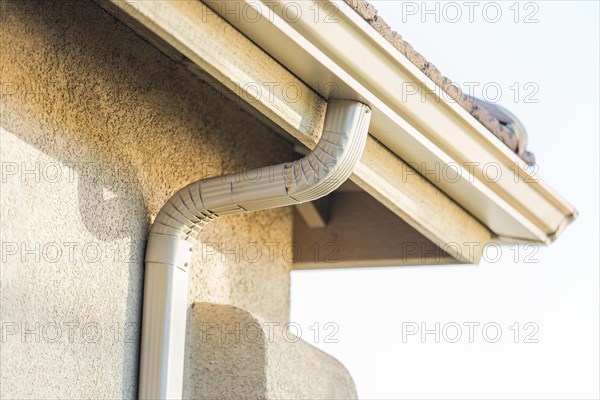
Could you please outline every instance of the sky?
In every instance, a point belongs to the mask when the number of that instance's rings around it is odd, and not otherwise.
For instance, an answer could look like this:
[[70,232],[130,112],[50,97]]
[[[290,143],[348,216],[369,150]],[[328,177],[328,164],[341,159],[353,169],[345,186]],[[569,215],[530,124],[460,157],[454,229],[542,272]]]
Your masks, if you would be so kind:
[[[578,209],[579,216],[551,246],[537,249],[503,247],[500,259],[494,263],[492,254],[478,265],[430,267],[396,267],[292,272],[292,320],[302,328],[302,338],[340,360],[353,376],[360,399],[437,399],[460,398],[576,399],[599,398],[599,322],[600,286],[599,263],[599,55],[599,3],[595,1],[477,2],[427,2],[425,10],[423,2],[385,1],[371,1],[386,21],[431,62],[465,90],[475,86],[472,94],[498,102],[518,116],[529,132],[529,149],[536,153],[540,177]],[[436,322],[441,336],[436,343]],[[423,329],[433,331],[422,336]]]

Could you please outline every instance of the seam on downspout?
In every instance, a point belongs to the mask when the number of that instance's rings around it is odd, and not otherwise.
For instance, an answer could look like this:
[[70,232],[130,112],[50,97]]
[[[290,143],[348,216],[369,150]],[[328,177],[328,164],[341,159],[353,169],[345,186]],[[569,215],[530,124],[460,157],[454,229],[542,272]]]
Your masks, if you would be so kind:
[[160,210],[150,230],[146,252],[139,386],[139,398],[181,398],[182,394],[188,284],[188,272],[192,255],[192,247],[201,229],[211,221],[221,216],[261,210],[312,201],[327,195],[349,178],[364,149],[370,120],[370,108],[359,102],[348,100],[329,100],[322,135],[314,150],[300,160],[207,179],[192,183],[175,193]]

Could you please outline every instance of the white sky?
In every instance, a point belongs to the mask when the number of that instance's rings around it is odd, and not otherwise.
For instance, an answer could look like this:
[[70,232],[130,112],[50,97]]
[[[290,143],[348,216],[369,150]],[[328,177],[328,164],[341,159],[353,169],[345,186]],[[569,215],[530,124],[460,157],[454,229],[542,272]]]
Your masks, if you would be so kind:
[[[399,1],[373,1],[381,16],[413,46],[455,82],[497,83],[502,90],[499,102],[515,113],[529,130],[529,148],[536,154],[542,178],[579,210],[579,217],[554,244],[539,251],[534,257],[539,263],[526,263],[523,248],[516,264],[513,252],[506,246],[498,263],[483,262],[478,266],[416,267],[294,272],[292,276],[292,320],[303,326],[302,338],[315,343],[309,326],[320,322],[321,336],[315,345],[334,356],[348,368],[354,378],[360,398],[599,398],[599,392],[599,165],[599,7],[596,1],[554,1],[519,3],[519,22],[515,22],[514,1],[500,2],[502,16],[497,24],[485,21],[494,17],[492,5],[483,16],[483,6],[490,2],[478,2],[470,24],[466,2],[456,1],[464,15],[456,24],[444,21],[443,9],[445,2],[440,2],[440,23],[430,14],[421,22],[422,1],[412,2],[418,13],[410,16]],[[428,327],[455,322],[463,326],[463,336],[458,343],[436,342],[431,334],[423,344],[418,334],[402,341],[402,322],[427,323]],[[487,343],[480,327],[489,322],[498,323],[502,330],[502,338],[496,343]],[[334,322],[340,328],[334,337],[339,343],[324,344],[325,322]],[[534,337],[539,343],[523,343],[526,322],[534,322],[540,328]],[[466,322],[478,322],[473,343],[469,343]],[[519,343],[514,343],[512,325],[520,322]],[[538,103],[526,102],[524,96],[532,91],[532,87],[540,89],[533,97]],[[515,100],[511,87],[516,82],[522,98]],[[531,13],[538,22],[524,23],[524,18]],[[446,17],[455,18],[455,9],[446,8]],[[493,338],[494,330],[490,328],[488,337]],[[529,81],[538,86],[524,87]],[[426,2],[432,10],[435,2]]]

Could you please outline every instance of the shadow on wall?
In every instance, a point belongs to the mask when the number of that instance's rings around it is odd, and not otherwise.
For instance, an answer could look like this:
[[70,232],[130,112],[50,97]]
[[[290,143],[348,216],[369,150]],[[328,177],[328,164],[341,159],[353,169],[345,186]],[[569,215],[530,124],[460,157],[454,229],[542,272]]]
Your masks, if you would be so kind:
[[[276,155],[264,165],[286,160],[288,145],[282,141],[273,141],[271,132],[180,65],[165,56],[91,1],[48,2],[34,0],[30,1],[3,1],[0,15],[1,89],[0,126],[72,171],[78,180],[66,184],[77,184],[78,211],[85,228],[100,241],[107,242],[128,238],[136,247],[134,256],[117,267],[129,266],[127,282],[115,282],[121,291],[111,295],[100,294],[110,307],[117,301],[126,303],[125,320],[140,326],[142,297],[143,269],[142,262],[147,230],[152,217],[178,188],[198,179],[251,166],[256,168],[257,141],[264,155]],[[138,346],[128,343],[123,346],[122,398],[135,397],[137,386]],[[39,218],[39,223],[48,225],[45,216],[54,210],[32,211],[31,218]],[[78,280],[68,283],[77,291],[86,286],[85,273]],[[69,207],[56,199],[56,207]],[[60,293],[56,293],[56,302],[60,302]],[[76,386],[82,382],[67,382]]]
[[[141,262],[150,215],[155,213],[170,189],[165,185],[177,171],[190,172],[173,163],[177,142],[192,142],[197,140],[187,132],[170,129],[170,125],[181,119],[183,113],[202,108],[204,99],[195,98],[187,110],[177,110],[174,103],[164,102],[165,98],[176,98],[187,89],[172,84],[169,76],[177,67],[93,3],[73,2],[55,3],[38,1],[16,2],[2,2],[2,108],[0,118],[2,127],[74,172],[79,202],[79,213],[86,228],[100,241],[109,242],[124,238],[139,244],[130,255],[138,261],[124,260],[123,266],[130,266],[125,288],[126,322],[141,326],[141,311],[143,267]],[[127,343],[123,347],[122,398],[133,398],[137,390],[138,349]],[[151,188],[155,187],[162,194],[154,197],[149,211],[147,203]],[[73,286],[86,284],[83,276],[80,282],[73,282]],[[182,184],[190,178],[182,175],[179,179]],[[32,218],[43,215],[32,209]],[[189,147],[198,149],[199,142]]]
[[[141,326],[141,301],[143,268],[139,260],[143,259],[144,243],[149,217],[139,178],[140,170],[128,149],[136,143],[131,138],[130,127],[120,121],[120,110],[129,106],[118,103],[119,85],[127,82],[114,80],[110,67],[117,68],[122,61],[116,53],[111,54],[108,44],[112,43],[116,46],[123,40],[114,29],[108,30],[107,17],[95,21],[101,13],[93,4],[67,2],[61,5],[47,2],[30,1],[26,2],[3,2],[2,17],[2,106],[0,121],[2,127],[33,147],[55,160],[66,185],[76,185],[81,220],[88,231],[101,242],[110,243],[124,238],[134,245],[118,268],[129,267],[127,282],[115,283],[114,288],[123,287],[125,293],[125,321],[119,321],[120,327]],[[122,398],[134,398],[137,388],[138,350],[129,343],[123,343],[123,365],[121,391]],[[19,160],[17,169],[37,171],[43,180],[48,170],[34,160]],[[83,321],[91,317],[84,310],[74,310]],[[31,210],[31,218],[44,217],[40,210]],[[112,266],[102,265],[103,274],[111,274]],[[72,282],[71,286],[86,285],[84,275],[79,282]],[[56,382],[65,390],[72,382]],[[90,36],[84,36],[80,29],[90,28]],[[55,233],[57,241],[61,241],[61,232],[59,227]],[[98,294],[98,298],[117,298],[113,295]],[[97,264],[89,264],[83,268],[97,268]],[[67,309],[70,304],[59,304]],[[3,159],[6,164],[15,161]],[[84,43],[92,39],[94,44]],[[45,210],[50,215],[53,210]],[[64,206],[57,202],[56,207]]]

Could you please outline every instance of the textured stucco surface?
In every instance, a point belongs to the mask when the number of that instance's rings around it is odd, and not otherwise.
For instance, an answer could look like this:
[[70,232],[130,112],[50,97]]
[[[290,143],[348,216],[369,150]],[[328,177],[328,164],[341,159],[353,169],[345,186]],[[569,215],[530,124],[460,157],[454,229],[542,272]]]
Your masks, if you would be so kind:
[[[2,398],[134,398],[137,385],[138,342],[142,300],[143,254],[148,226],[166,199],[185,184],[201,178],[293,159],[291,146],[181,66],[171,60],[91,2],[2,1],[0,40],[2,97],[0,110],[2,179],[1,196],[1,231],[2,249],[1,294],[2,346],[0,372]],[[196,245],[191,278],[190,305],[197,302],[228,304],[258,315],[265,321],[285,323],[289,316],[289,245],[292,237],[292,214],[288,208],[221,219],[201,232],[201,244]],[[298,359],[305,350],[290,353]],[[301,391],[295,397],[307,397]]]
[[280,399],[356,399],[356,391],[351,377],[342,365],[332,357],[317,349],[294,334],[294,328],[287,329],[286,325],[264,320],[255,314],[232,306],[203,303],[195,303],[192,309],[187,344],[189,351],[186,363],[186,383],[183,398],[200,398],[255,399],[259,398]]

